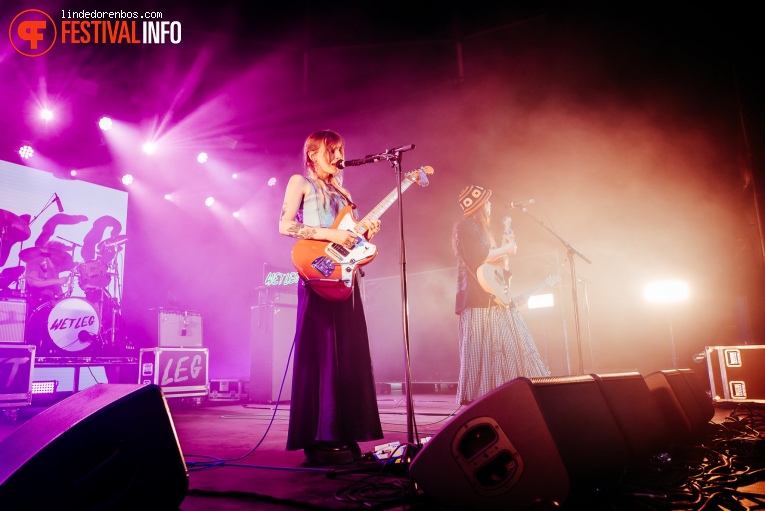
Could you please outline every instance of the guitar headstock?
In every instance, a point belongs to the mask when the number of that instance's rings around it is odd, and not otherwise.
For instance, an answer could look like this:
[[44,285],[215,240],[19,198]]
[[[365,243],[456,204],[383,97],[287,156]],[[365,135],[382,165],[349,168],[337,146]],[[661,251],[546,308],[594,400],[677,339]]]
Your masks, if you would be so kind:
[[434,169],[430,166],[422,166],[409,172],[405,175],[406,178],[414,183],[420,183],[420,181],[427,182],[427,178],[426,176],[434,174]]

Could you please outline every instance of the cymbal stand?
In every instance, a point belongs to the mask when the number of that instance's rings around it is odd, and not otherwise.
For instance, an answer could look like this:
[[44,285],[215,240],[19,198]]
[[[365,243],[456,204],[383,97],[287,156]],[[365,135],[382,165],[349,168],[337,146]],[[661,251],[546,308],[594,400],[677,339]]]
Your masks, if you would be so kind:
[[117,313],[118,307],[121,307],[121,299],[122,289],[118,261],[118,256],[120,251],[119,249],[113,260],[109,263],[108,268],[113,270],[113,274],[111,300],[111,313],[112,317],[111,328],[111,346],[115,347],[115,341],[117,325]]

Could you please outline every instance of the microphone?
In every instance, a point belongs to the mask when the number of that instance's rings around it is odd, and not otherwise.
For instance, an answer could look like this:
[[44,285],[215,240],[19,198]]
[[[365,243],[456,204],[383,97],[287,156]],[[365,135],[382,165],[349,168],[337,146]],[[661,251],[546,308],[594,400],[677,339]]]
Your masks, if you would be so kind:
[[64,208],[63,207],[60,199],[56,192],[55,194],[54,192],[54,203],[55,201],[59,212],[61,213],[64,212]]
[[505,208],[508,209],[512,209],[528,205],[534,203],[535,203],[535,199],[529,199],[525,201],[512,201],[505,204]]
[[385,159],[385,155],[381,155],[369,155],[365,157],[360,159],[350,160],[338,160],[335,164],[338,169],[343,169],[347,167],[358,166],[363,165],[369,163],[374,163],[379,161]]
[[388,149],[383,154],[368,155],[363,158],[354,160],[338,160],[335,164],[338,169],[343,169],[347,167],[363,165],[369,163],[374,163],[384,159],[386,160],[390,159],[391,155],[411,150],[415,148],[415,144],[408,144],[410,145],[401,146],[396,148]]
[[60,239],[69,243],[75,247],[82,247],[83,245],[77,243],[67,239],[60,236],[56,236],[56,238]]
[[416,147],[413,143],[408,145],[402,146],[395,148],[389,149],[384,152],[387,154],[404,152],[407,151],[412,150]]
[[98,340],[98,336],[85,330],[80,330],[78,333],[78,340],[83,343],[88,342],[88,343],[97,341]]

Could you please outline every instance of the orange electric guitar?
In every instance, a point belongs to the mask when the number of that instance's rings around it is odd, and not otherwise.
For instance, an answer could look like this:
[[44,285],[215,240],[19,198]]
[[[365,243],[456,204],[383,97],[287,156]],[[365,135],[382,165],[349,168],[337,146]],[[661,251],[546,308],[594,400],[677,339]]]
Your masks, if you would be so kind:
[[[298,240],[292,250],[292,261],[298,273],[319,295],[328,300],[335,301],[345,300],[352,295],[355,274],[359,267],[370,263],[377,254],[377,247],[369,242],[365,237],[366,229],[362,224],[366,220],[376,221],[398,198],[398,188],[394,188],[370,213],[358,222],[354,218],[352,205],[345,206],[338,214],[331,228],[352,231],[359,235],[356,243],[351,249],[336,243],[317,240]],[[401,183],[401,192],[406,191],[413,183],[418,183],[422,186],[427,186],[427,175],[433,174],[434,170],[431,166],[424,166],[406,174]]]

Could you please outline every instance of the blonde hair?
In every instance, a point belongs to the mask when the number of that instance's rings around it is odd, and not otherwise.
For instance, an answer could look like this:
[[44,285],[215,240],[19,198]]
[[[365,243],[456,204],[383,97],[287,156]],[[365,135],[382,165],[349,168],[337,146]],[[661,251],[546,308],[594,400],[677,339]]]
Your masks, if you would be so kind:
[[321,130],[313,133],[306,139],[303,152],[304,164],[306,171],[306,177],[313,182],[316,188],[317,195],[321,198],[321,202],[326,208],[327,204],[334,204],[339,199],[337,191],[344,195],[350,202],[350,193],[342,186],[343,180],[343,172],[340,168],[337,173],[329,176],[328,182],[335,190],[331,189],[324,180],[320,178],[317,172],[315,162],[310,155],[318,152],[325,147],[328,155],[334,154],[335,150],[340,149],[341,156],[344,157],[344,141],[339,133],[329,130]]

